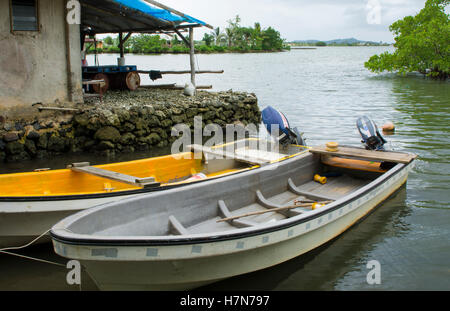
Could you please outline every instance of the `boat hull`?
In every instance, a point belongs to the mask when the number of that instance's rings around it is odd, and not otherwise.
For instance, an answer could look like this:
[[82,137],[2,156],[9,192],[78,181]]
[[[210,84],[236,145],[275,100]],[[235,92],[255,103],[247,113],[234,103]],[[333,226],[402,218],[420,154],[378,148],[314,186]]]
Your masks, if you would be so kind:
[[[126,195],[87,199],[65,200],[43,201],[15,202],[0,202],[0,248],[18,247],[28,243],[45,233],[57,222],[66,217],[80,211],[94,206],[136,196],[135,195]],[[46,234],[33,244],[47,243],[51,241],[50,235]]]
[[383,182],[375,184],[361,195],[340,203],[337,207],[278,230],[224,240],[193,244],[148,246],[106,246],[101,244],[79,245],[53,240],[55,252],[64,257],[79,260],[89,274],[101,290],[188,290],[223,279],[271,267],[301,255],[329,241],[338,236],[364,217],[402,186],[406,182],[412,163],[403,166]]

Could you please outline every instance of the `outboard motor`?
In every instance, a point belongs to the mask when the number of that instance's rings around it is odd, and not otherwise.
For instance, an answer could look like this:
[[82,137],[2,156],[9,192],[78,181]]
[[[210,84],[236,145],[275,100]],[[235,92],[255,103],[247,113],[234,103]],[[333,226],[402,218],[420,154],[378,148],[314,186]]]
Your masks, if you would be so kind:
[[305,140],[300,133],[297,128],[291,129],[288,121],[284,114],[276,109],[270,106],[269,106],[262,111],[262,119],[269,133],[273,136],[277,134],[277,133],[272,133],[272,127],[276,126],[278,129],[278,137],[275,137],[283,147],[292,144],[306,146]]
[[384,150],[384,145],[386,141],[381,135],[378,130],[377,125],[371,119],[366,116],[363,116],[357,119],[357,127],[362,137],[362,143],[364,143],[367,150]]

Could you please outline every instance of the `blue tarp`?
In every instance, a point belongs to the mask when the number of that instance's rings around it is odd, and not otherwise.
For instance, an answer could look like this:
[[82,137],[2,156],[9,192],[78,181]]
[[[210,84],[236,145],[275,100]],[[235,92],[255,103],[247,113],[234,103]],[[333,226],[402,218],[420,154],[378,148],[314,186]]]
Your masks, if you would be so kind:
[[206,23],[196,19],[187,15],[183,17],[175,15],[168,11],[163,9],[156,8],[142,0],[113,0],[116,2],[124,6],[140,11],[144,13],[163,20],[174,22],[182,22],[197,23],[202,25],[206,25]]

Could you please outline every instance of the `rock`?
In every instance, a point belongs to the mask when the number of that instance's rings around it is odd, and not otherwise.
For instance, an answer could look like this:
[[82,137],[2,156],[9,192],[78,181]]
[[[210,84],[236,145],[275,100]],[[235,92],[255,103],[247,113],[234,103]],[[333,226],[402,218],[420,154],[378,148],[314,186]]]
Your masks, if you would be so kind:
[[65,151],[66,147],[66,140],[63,138],[54,134],[48,139],[48,142],[47,149],[50,151],[60,152]]
[[33,156],[35,156],[37,152],[37,148],[33,140],[31,140],[27,139],[25,142],[25,148],[27,152]]
[[6,142],[13,142],[19,140],[19,136],[17,132],[11,132],[4,134],[3,139]]
[[183,93],[184,95],[189,96],[194,96],[196,91],[196,90],[192,83],[186,83],[185,86]]
[[45,150],[38,150],[36,154],[36,158],[41,159],[45,159],[49,157],[49,153]]
[[170,110],[172,115],[181,115],[183,112],[184,111],[176,107],[172,107]]
[[115,147],[115,146],[112,142],[108,141],[101,141],[98,145],[98,150],[103,150],[114,149]]
[[37,130],[41,129],[41,127],[39,123],[39,121],[38,123],[37,121],[32,124],[32,125],[35,130]]
[[159,121],[164,121],[162,120],[166,119],[166,115],[163,111],[159,110],[156,110],[154,114],[156,116],[161,120]]
[[129,122],[125,122],[122,126],[122,130],[125,132],[131,132],[136,128],[135,125]]
[[136,136],[131,133],[125,133],[125,134],[121,136],[120,141],[121,144],[124,145],[129,145],[133,144],[136,140]]
[[22,131],[24,130],[24,126],[20,123],[16,122],[15,125],[15,129],[18,131]]
[[185,115],[172,115],[172,120],[174,123],[175,124],[180,124],[185,123],[187,118],[186,117]]
[[213,111],[209,111],[203,114],[203,118],[206,122],[206,120],[210,120],[214,119],[214,118],[216,115],[217,114]]
[[6,149],[7,154],[14,155],[20,154],[20,153],[24,152],[24,144],[23,144],[18,141],[14,141],[6,144],[5,151]]
[[122,152],[127,153],[133,153],[135,152],[135,148],[132,146],[124,146],[122,150]]
[[13,129],[14,125],[13,123],[9,122],[5,122],[3,126],[3,129],[6,131],[11,131]]
[[148,120],[148,125],[151,127],[157,127],[161,126],[161,123],[157,116],[151,116]]
[[41,149],[47,149],[48,144],[48,140],[47,133],[42,133],[39,138],[37,143],[37,147]]
[[139,142],[144,144],[153,145],[158,143],[161,141],[161,137],[156,133],[151,133],[151,134],[145,137],[139,138]]
[[89,139],[85,141],[84,144],[84,149],[87,150],[91,149],[94,145],[95,147],[96,142],[93,140],[89,140]]
[[79,114],[74,117],[74,122],[84,127],[88,125],[89,123],[89,118],[87,114],[85,113],[83,114]]
[[164,119],[166,120],[161,121],[161,126],[165,128],[170,127],[173,123],[173,121],[169,119]]
[[101,128],[95,133],[94,138],[98,140],[105,141],[118,142],[121,136],[119,131],[114,127],[110,126],[106,126]]
[[17,162],[25,160],[30,160],[31,157],[30,156],[27,152],[23,151],[17,154],[7,155],[6,160],[6,162]]

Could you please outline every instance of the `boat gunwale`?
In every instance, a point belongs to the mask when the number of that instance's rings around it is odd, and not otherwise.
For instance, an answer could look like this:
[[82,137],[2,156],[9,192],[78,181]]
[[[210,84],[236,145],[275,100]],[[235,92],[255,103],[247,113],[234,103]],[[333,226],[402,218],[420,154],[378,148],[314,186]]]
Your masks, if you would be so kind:
[[[35,202],[58,201],[84,200],[87,199],[96,199],[121,196],[128,196],[138,194],[142,194],[172,189],[192,184],[196,184],[246,172],[249,171],[261,168],[261,165],[253,165],[246,168],[240,169],[234,172],[213,176],[206,179],[192,181],[187,183],[183,181],[179,182],[167,183],[161,184],[158,186],[109,192],[85,193],[78,194],[35,196],[0,196],[0,203],[5,202]],[[278,163],[304,154],[308,154],[309,149],[304,146],[296,145],[292,145],[298,147],[304,147],[307,149],[294,154],[287,155],[271,162],[269,164]],[[144,162],[154,158],[142,159],[122,162],[96,165],[94,166],[99,168],[124,163]],[[194,154],[194,152],[184,152],[177,154],[172,154],[160,156],[155,158],[175,157],[186,153]],[[214,148],[224,147],[230,144],[236,144],[241,141],[235,141],[235,142],[214,146]],[[69,169],[60,169],[51,171],[53,173],[57,171],[64,171]],[[27,172],[25,173],[11,173],[14,174],[28,174],[33,172]],[[247,140],[259,140],[255,138],[250,138]]]
[[[76,215],[70,216],[70,223],[64,224],[61,222],[57,224],[51,229],[50,234],[53,240],[67,245],[100,246],[170,246],[207,243],[231,240],[238,238],[245,238],[278,231],[285,229],[316,219],[356,200],[370,192],[375,188],[384,183],[409,167],[413,164],[414,160],[409,163],[405,164],[399,163],[394,167],[368,184],[346,196],[343,197],[323,208],[278,221],[279,222],[268,224],[263,224],[253,227],[242,228],[229,231],[203,233],[180,236],[159,236],[155,237],[149,236],[132,236],[128,237],[120,236],[98,236],[94,239],[91,235],[77,234],[66,228],[78,217]],[[106,203],[85,212],[91,213],[112,203]],[[297,158],[289,158],[286,162],[298,160]],[[80,217],[86,217],[86,214]]]
[[83,199],[96,199],[109,197],[126,196],[145,193],[161,191],[185,186],[187,185],[200,183],[213,180],[220,178],[229,176],[260,168],[260,166],[252,166],[246,168],[240,169],[232,172],[209,177],[206,179],[201,179],[188,182],[183,181],[163,184],[156,186],[146,187],[135,189],[124,190],[109,192],[103,192],[78,194],[60,195],[36,196],[0,196],[0,202],[33,202],[56,201],[85,200]]

